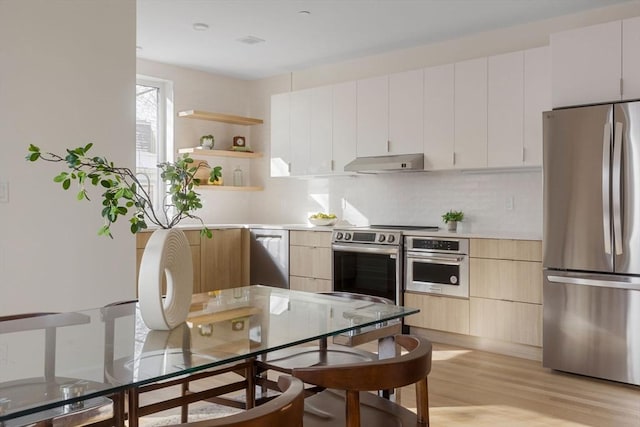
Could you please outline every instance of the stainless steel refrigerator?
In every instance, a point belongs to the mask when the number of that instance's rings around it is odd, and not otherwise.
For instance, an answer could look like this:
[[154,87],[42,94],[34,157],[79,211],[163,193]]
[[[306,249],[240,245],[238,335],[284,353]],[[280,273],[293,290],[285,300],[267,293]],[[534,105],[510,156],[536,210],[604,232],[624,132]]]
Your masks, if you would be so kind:
[[543,113],[544,129],[544,216],[543,365],[548,368],[633,384],[640,385],[640,101],[562,109]]

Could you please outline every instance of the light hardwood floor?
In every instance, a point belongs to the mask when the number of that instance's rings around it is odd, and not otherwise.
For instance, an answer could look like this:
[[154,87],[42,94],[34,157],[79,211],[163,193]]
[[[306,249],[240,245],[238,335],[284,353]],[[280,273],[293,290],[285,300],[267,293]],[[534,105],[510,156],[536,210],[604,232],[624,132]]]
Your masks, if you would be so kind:
[[[430,423],[433,427],[481,426],[507,426],[511,427],[552,426],[640,427],[640,387],[636,387],[552,371],[542,367],[540,362],[434,343],[432,371],[429,377]],[[395,399],[405,407],[415,410],[415,393],[413,387],[406,387],[398,391]],[[365,346],[369,351],[376,347]],[[208,381],[219,382],[222,378]],[[208,386],[204,382],[201,387]]]

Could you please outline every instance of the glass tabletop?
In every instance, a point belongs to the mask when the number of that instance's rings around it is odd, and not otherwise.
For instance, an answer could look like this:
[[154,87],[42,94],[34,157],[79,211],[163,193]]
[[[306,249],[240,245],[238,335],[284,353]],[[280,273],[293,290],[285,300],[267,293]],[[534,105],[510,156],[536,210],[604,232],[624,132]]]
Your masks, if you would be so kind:
[[[383,325],[388,321],[416,313],[417,309],[257,285],[230,289],[194,295],[187,322],[170,331],[149,330],[142,321],[137,303],[131,302],[71,313],[52,314],[32,319],[25,319],[0,322],[0,421],[116,392],[135,386],[151,383],[253,357],[272,351],[374,325]],[[62,390],[81,383],[82,397],[65,396]],[[52,330],[54,335],[55,348],[46,348]],[[52,362],[55,373],[47,372]]]

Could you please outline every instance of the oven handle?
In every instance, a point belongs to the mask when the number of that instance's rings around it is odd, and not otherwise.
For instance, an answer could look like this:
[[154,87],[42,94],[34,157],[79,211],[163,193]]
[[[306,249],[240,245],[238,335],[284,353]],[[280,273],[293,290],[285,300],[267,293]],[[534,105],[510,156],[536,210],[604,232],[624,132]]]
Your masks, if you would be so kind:
[[414,260],[420,262],[435,264],[460,265],[464,262],[466,257],[462,256],[458,257],[449,257],[427,256],[422,255],[420,256],[412,256],[411,254],[407,254],[407,259]]
[[349,245],[341,245],[333,244],[331,248],[335,251],[349,252],[362,253],[374,253],[379,254],[398,255],[399,253],[399,248],[388,247],[380,245],[353,246]]

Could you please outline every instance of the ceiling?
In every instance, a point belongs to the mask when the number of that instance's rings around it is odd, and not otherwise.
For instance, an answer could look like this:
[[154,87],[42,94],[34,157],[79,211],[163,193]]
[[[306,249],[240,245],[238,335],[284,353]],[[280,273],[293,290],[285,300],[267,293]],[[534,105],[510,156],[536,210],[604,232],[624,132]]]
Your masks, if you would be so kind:
[[[484,31],[511,26],[624,2],[630,0],[137,0],[137,57],[249,80],[257,79],[354,58],[456,38]],[[208,24],[208,29],[201,31],[194,30],[193,23]],[[238,41],[247,38],[264,40],[258,43],[249,44]]]

